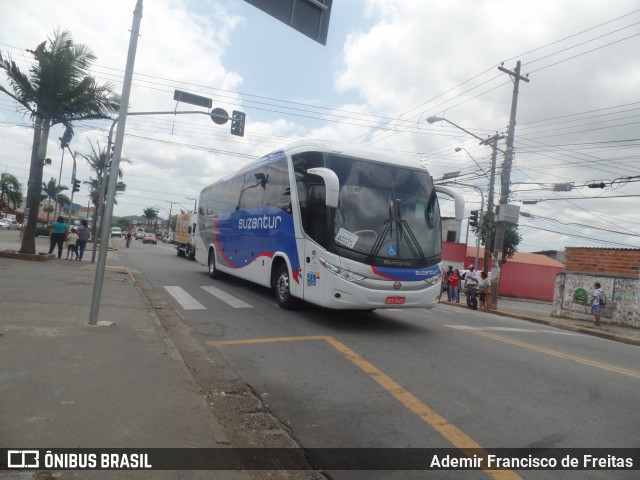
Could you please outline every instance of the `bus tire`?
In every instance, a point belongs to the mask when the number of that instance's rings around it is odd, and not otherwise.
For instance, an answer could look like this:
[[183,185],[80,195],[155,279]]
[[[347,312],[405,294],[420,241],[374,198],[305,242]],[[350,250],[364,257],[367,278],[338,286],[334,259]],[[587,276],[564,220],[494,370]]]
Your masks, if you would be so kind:
[[215,279],[217,279],[221,277],[220,273],[217,269],[215,265],[215,253],[213,249],[213,248],[209,250],[208,261],[208,271],[210,278]]
[[297,300],[291,295],[290,286],[290,278],[288,268],[286,263],[282,263],[279,267],[275,283],[275,289],[274,287],[276,301],[280,307],[286,310],[293,309]]

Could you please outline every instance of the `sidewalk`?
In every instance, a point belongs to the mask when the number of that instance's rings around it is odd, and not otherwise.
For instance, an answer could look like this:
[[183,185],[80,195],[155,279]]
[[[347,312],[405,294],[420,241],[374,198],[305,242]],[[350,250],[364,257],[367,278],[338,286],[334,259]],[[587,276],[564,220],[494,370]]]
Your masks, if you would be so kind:
[[[624,343],[640,346],[640,329],[604,323],[599,327],[593,327],[593,320],[584,320],[572,318],[563,318],[551,316],[552,306],[551,302],[501,297],[498,300],[498,310],[491,313],[520,319],[570,331],[578,332]],[[465,297],[461,295],[461,303],[453,303],[443,300],[441,304],[467,309]],[[603,323],[608,319],[603,318]]]
[[[66,261],[66,250],[61,260],[34,261],[0,258],[0,448],[220,448],[229,446],[229,442],[196,383],[139,289],[132,281],[133,275],[125,268],[117,265],[118,253],[109,251],[98,326],[87,325],[96,267],[89,262]],[[228,471],[205,472],[191,471],[63,471],[42,476],[32,472],[0,471],[0,479],[32,480],[46,478],[124,479],[128,478],[181,479],[249,479],[248,472]],[[18,232],[0,231],[0,250],[20,248]],[[36,252],[48,252],[48,239],[37,237]],[[91,260],[89,249],[85,254],[85,260]]]

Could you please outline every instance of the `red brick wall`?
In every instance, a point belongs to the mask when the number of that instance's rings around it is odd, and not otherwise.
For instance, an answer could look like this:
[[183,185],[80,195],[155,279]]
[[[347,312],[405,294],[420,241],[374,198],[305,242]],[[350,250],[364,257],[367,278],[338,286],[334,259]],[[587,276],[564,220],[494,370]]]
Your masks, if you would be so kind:
[[640,249],[587,248],[573,247],[565,248],[565,270],[573,272],[598,273],[605,273],[613,276],[638,278],[640,275]]

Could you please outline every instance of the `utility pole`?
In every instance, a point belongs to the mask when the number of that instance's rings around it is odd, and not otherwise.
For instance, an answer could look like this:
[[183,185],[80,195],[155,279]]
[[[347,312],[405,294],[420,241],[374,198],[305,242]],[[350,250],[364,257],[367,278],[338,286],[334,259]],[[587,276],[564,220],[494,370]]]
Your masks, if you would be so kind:
[[186,197],[187,200],[193,200],[194,202],[194,208],[193,213],[197,213],[197,202],[198,198],[196,197]]
[[[492,149],[491,160],[491,164],[487,207],[485,215],[488,215],[488,223],[486,224],[485,243],[483,266],[483,271],[488,272],[491,254],[490,247],[492,242],[495,225],[494,216],[494,188],[496,168],[497,154],[498,149],[497,142],[504,137],[496,133],[495,135],[483,141],[485,145],[490,145]],[[478,233],[478,239],[480,236]]]
[[170,236],[172,232],[171,227],[172,208],[173,204],[178,202],[167,202],[170,203],[169,219],[168,222],[168,233]]
[[[521,62],[517,61],[515,71],[511,71],[501,66],[498,67],[499,70],[512,76],[514,84],[509,125],[507,135],[505,155],[501,177],[500,207],[507,205],[510,191],[510,175],[513,162],[514,153],[513,149],[516,120],[516,114],[520,80],[524,81],[528,83],[529,79],[520,75]],[[498,221],[496,227],[491,283],[491,309],[495,310],[497,306],[501,272],[500,270],[503,257],[504,241],[506,226],[505,222]]]

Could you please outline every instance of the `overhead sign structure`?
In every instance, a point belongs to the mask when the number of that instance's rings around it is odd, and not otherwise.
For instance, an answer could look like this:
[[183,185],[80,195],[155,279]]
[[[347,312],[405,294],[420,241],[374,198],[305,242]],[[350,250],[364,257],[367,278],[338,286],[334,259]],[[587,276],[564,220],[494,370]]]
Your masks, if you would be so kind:
[[326,46],[328,31],[331,9],[333,0],[244,0],[247,2],[305,35],[315,41]]
[[212,99],[182,91],[178,90],[175,90],[174,95],[174,100],[180,102],[187,103],[203,107],[210,109],[212,106]]

